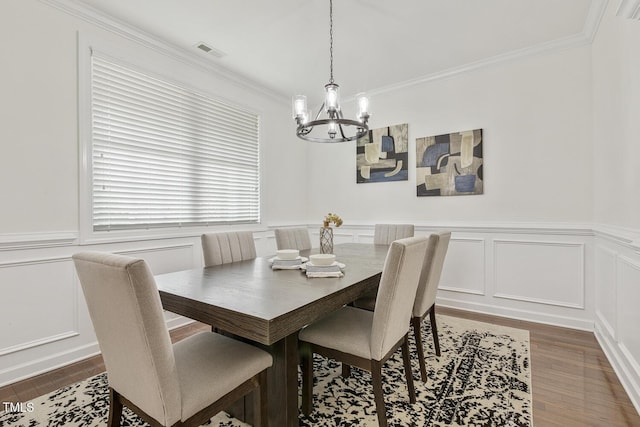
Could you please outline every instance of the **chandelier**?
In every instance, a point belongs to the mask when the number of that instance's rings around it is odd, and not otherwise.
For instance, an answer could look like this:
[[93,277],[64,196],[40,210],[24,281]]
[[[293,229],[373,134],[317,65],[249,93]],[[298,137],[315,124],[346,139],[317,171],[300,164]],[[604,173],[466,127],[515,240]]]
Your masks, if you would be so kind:
[[[312,113],[307,107],[307,98],[303,95],[297,95],[293,97],[293,116],[297,124],[296,135],[300,138],[308,141],[329,143],[350,141],[358,139],[365,135],[369,129],[367,122],[370,116],[368,111],[369,105],[368,98],[362,94],[357,95],[357,115],[355,120],[344,118],[339,99],[339,86],[334,82],[333,73],[333,1],[330,0],[330,32],[330,76],[329,83],[325,85],[325,94],[324,101],[313,120],[310,120]],[[316,136],[312,135],[313,128],[318,128],[321,135],[323,128],[326,132],[326,136]],[[348,132],[350,127],[355,127],[355,132]],[[326,118],[319,118],[324,111]]]

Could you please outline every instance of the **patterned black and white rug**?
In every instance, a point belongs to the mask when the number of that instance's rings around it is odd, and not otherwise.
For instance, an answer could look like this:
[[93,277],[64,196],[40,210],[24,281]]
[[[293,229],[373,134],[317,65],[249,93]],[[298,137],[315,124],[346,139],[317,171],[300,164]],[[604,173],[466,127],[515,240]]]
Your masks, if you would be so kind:
[[[428,320],[423,323],[423,334],[429,379],[426,384],[419,380],[419,369],[412,341],[412,359],[417,400],[416,404],[409,404],[400,350],[383,367],[385,399],[390,426],[415,427],[493,426],[532,427],[531,375],[528,331],[504,327],[452,317],[438,315],[438,326],[442,355],[438,358],[434,354]],[[341,378],[339,364],[315,355],[314,372],[317,382],[314,386],[314,412],[310,417],[300,416],[300,426],[317,427],[378,426],[369,372],[353,368],[351,378]],[[63,426],[105,426],[108,413],[108,398],[106,374],[101,374],[33,400],[33,411],[17,413],[0,412],[0,427]],[[244,427],[248,425],[220,412],[208,425],[219,427]],[[123,426],[142,426],[147,425],[125,408]]]

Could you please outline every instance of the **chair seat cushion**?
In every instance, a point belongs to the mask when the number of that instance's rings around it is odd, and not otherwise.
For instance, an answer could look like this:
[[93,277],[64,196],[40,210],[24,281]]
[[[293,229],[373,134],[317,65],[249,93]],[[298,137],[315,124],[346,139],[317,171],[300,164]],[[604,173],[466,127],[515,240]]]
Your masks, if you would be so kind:
[[210,332],[202,332],[177,342],[174,346],[176,365],[182,397],[182,421],[186,420],[244,382],[272,365],[272,355],[256,347],[225,336]]
[[344,352],[368,359],[372,359],[371,352],[371,334],[373,319],[373,312],[347,306],[334,312],[301,330],[299,334],[299,339],[310,343]]

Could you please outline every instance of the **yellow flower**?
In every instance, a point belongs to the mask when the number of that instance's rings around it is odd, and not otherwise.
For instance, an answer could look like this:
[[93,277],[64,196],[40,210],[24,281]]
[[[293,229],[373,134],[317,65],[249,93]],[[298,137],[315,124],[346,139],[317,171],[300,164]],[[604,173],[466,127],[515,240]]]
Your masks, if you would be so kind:
[[328,228],[330,223],[333,223],[336,227],[340,227],[342,225],[343,221],[337,214],[329,213],[325,216],[325,217],[323,221],[323,227]]

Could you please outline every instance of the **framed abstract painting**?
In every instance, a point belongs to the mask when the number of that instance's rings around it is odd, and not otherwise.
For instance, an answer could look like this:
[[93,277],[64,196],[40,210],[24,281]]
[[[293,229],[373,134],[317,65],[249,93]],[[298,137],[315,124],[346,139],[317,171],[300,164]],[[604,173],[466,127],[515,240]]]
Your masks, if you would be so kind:
[[418,138],[416,140],[416,174],[417,196],[443,196],[483,194],[483,129],[475,129],[447,134]]
[[356,146],[357,183],[380,182],[408,180],[408,123],[370,130],[364,137],[358,139]]

